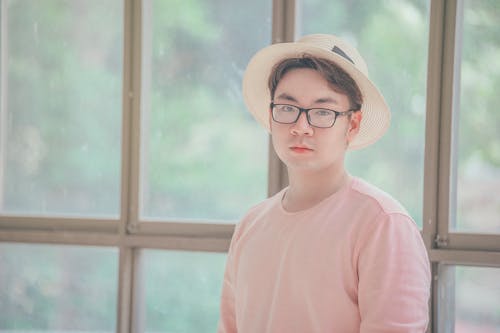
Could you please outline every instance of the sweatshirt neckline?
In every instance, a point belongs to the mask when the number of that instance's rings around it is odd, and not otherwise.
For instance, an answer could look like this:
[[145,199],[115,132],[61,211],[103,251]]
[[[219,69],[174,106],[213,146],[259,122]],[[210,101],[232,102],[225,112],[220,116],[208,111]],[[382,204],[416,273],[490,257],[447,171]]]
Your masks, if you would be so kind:
[[291,212],[284,209],[283,204],[283,199],[285,195],[289,188],[289,186],[285,187],[277,196],[279,210],[283,215],[290,216],[294,216],[306,214],[317,209],[322,206],[335,199],[342,196],[347,190],[347,189],[351,188],[355,177],[348,174],[345,182],[340,189],[326,197],[314,205],[308,208],[302,210]]

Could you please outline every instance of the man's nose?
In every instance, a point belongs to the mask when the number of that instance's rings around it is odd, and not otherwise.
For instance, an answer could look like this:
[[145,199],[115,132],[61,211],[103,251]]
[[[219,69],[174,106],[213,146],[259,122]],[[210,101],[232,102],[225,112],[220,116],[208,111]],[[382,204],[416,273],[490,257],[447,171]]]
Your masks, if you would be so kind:
[[313,129],[311,125],[309,124],[306,113],[302,112],[296,122],[292,125],[291,129],[291,133],[295,135],[312,135],[313,133]]

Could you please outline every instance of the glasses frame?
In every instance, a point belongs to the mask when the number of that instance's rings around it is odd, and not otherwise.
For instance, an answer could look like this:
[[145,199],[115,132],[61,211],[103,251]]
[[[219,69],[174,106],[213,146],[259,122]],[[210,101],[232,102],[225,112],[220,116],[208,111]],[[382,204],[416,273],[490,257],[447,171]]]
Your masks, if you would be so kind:
[[[326,108],[302,108],[295,105],[283,103],[278,103],[270,102],[270,109],[273,121],[282,124],[293,124],[297,122],[301,114],[305,112],[308,123],[311,127],[320,128],[329,128],[333,127],[336,122],[336,120],[339,116],[343,116],[355,112],[360,111],[360,107],[354,109],[350,109],[346,111],[338,111]],[[325,110],[333,112],[335,116],[331,125],[329,126],[322,126],[312,125],[310,117],[308,112],[312,110]],[[289,122],[285,122],[279,121],[275,119],[275,113],[274,115],[275,106],[290,106],[295,108],[299,110],[298,114],[294,121]]]

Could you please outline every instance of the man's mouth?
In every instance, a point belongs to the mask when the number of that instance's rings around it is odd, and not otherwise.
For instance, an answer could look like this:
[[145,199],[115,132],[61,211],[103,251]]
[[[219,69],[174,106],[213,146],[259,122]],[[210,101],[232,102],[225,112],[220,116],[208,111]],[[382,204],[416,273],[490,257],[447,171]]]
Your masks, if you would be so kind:
[[313,151],[312,149],[305,146],[294,146],[290,147],[291,150],[297,153],[304,153]]

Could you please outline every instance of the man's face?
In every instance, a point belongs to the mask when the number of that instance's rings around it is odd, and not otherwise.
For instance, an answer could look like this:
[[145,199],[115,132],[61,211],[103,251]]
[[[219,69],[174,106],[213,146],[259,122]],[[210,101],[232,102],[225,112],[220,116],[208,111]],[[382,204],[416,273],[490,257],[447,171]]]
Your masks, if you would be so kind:
[[[318,172],[328,170],[336,170],[343,167],[344,157],[348,142],[352,140],[358,131],[361,118],[361,112],[353,113],[351,118],[344,116],[338,116],[333,127],[327,128],[312,127],[307,120],[306,114],[303,112],[295,124],[283,124],[273,121],[270,113],[271,132],[273,145],[277,154],[289,169]],[[303,108],[323,108],[342,112],[350,109],[349,99],[347,95],[337,92],[331,88],[326,80],[317,72],[311,69],[294,69],[286,73],[277,85],[273,103],[294,105]]]

